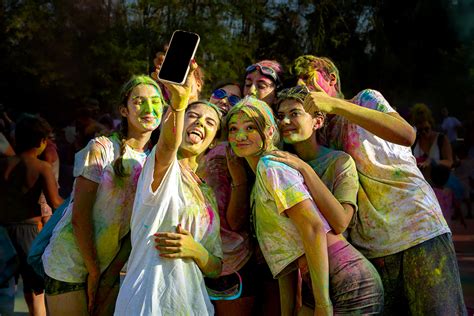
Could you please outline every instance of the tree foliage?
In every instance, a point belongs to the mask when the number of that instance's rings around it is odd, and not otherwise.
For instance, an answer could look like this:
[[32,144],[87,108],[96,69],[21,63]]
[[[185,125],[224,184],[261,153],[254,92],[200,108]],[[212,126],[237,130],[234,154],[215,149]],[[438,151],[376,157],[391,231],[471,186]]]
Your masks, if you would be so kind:
[[349,96],[363,88],[369,87],[381,90],[395,106],[403,108],[420,101],[430,104],[435,109],[448,105],[458,115],[473,103],[474,69],[474,16],[474,0],[379,0],[375,1],[361,0],[280,1],[274,0],[189,0],[0,0],[0,70],[3,78],[0,82],[0,103],[17,111],[44,112],[53,122],[72,117],[74,108],[90,98],[97,99],[104,110],[111,111],[117,104],[117,96],[121,85],[131,74],[152,72],[154,53],[161,51],[175,29],[191,30],[200,34],[201,42],[196,58],[205,70],[208,93],[212,83],[225,78],[241,80],[245,66],[259,59],[276,59],[288,66],[300,54],[313,54],[331,57],[340,68],[344,93]]

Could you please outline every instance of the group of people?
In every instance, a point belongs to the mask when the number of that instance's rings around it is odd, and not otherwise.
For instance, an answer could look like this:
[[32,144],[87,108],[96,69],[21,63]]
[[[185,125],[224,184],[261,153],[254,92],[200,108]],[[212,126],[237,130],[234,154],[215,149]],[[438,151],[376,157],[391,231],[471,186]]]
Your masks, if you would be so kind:
[[431,185],[438,199],[448,224],[453,225],[453,218],[459,219],[462,224],[467,227],[463,214],[463,208],[467,208],[467,216],[472,219],[472,205],[474,186],[474,157],[469,157],[469,146],[470,140],[467,125],[464,139],[458,140],[457,130],[463,127],[460,121],[449,115],[446,108],[442,109],[443,120],[439,129],[436,129],[435,120],[429,107],[422,103],[417,103],[410,110],[410,121],[417,131],[417,138],[412,146],[412,150],[418,165],[425,178]]
[[[421,172],[410,148],[417,138],[414,128],[397,113],[378,91],[363,90],[350,100],[344,99],[338,69],[329,58],[305,55],[297,58],[291,67],[294,83],[288,87],[284,85],[282,65],[273,60],[262,60],[245,68],[243,88],[237,80],[227,80],[217,84],[209,99],[200,99],[203,82],[202,71],[193,60],[185,85],[158,82],[148,75],[135,76],[123,86],[118,110],[122,118],[121,129],[112,135],[94,138],[75,156],[73,193],[61,210],[62,216],[54,228],[42,256],[45,278],[30,288],[40,300],[44,288],[49,315],[293,315],[409,314],[466,315],[458,268],[450,231],[434,192]],[[42,153],[48,129],[30,140],[27,153],[0,160],[1,183],[12,190],[0,193],[2,206],[7,199],[20,198],[22,203],[33,202],[41,189],[54,209],[61,203],[50,167],[34,174],[26,158]],[[31,224],[31,215],[19,210],[32,208],[18,203],[0,214],[0,225],[6,227],[13,243],[22,239],[23,233],[14,231]],[[26,263],[28,245],[14,245],[25,253],[19,258]]]

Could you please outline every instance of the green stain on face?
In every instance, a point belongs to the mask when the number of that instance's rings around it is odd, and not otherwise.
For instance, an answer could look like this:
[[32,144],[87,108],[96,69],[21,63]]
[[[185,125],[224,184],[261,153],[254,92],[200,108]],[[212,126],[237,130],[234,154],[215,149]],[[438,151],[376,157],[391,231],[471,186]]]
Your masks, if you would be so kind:
[[288,144],[293,144],[304,141],[308,138],[303,137],[305,136],[301,134],[296,132],[290,132],[289,134],[283,135],[283,141]]

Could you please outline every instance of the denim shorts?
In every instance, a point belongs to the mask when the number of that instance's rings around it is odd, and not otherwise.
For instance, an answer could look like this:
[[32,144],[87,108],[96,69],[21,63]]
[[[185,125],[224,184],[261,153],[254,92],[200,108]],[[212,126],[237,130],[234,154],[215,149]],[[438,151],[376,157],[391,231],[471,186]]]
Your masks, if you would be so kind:
[[403,251],[392,255],[373,259],[371,261],[379,272],[385,289],[385,302],[384,315],[467,315],[461,286],[458,265],[450,233],[446,233]]
[[[354,315],[361,314],[368,315],[379,314],[382,312],[384,304],[384,291],[380,277],[373,265],[358,251],[350,244],[346,241],[341,240],[328,247],[329,269],[330,293],[330,298],[333,305],[333,309],[334,315]],[[303,282],[302,287],[302,294],[303,304],[313,309],[315,305],[309,272],[302,275]]]

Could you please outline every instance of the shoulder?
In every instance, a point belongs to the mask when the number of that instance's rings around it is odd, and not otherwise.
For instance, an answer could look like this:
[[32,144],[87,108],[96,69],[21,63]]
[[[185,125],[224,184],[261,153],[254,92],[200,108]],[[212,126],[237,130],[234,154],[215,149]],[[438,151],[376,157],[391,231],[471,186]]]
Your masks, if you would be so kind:
[[298,171],[283,163],[271,159],[272,155],[267,155],[262,157],[261,158],[257,166],[257,173],[264,174],[273,173],[271,172],[286,173],[298,173]]
[[321,165],[323,166],[336,165],[336,167],[341,166],[353,165],[355,168],[355,163],[353,159],[350,155],[343,151],[325,147],[326,146],[321,146],[321,150],[325,151],[321,154],[323,155],[310,162],[313,165]]
[[359,92],[351,101],[352,102],[361,106],[382,112],[395,112],[395,110],[390,106],[388,102],[385,98],[379,91],[371,89],[366,89]]
[[113,151],[114,147],[114,143],[120,144],[120,140],[116,137],[112,136],[110,137],[100,136],[90,140],[88,144],[84,149],[89,152],[104,152]]
[[304,182],[302,175],[298,171],[283,163],[272,160],[269,156],[263,156],[260,160],[257,166],[256,176],[258,180],[262,182],[264,186],[268,187],[270,190],[287,188],[300,183]]

